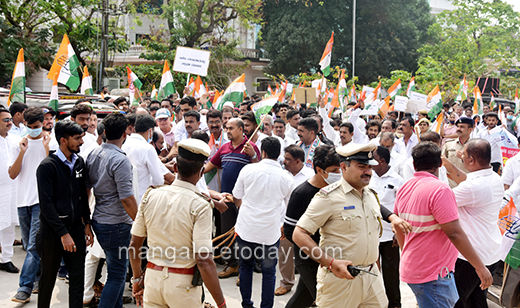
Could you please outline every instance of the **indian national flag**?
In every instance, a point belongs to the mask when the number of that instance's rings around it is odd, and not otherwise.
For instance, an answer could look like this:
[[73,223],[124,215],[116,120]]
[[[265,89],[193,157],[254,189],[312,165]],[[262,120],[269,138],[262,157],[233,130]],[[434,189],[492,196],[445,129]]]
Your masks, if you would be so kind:
[[273,91],[270,85],[268,85],[267,94],[266,92],[267,97],[271,96],[273,95]]
[[163,71],[160,85],[159,90],[157,94],[158,99],[162,100],[166,98],[170,95],[176,93],[174,81],[173,76],[170,70],[169,65],[167,60],[166,60],[163,67]]
[[[373,101],[374,101],[379,98],[380,94],[381,87],[381,83],[379,80],[379,83],[377,87],[373,90],[373,92],[368,95],[365,100],[365,109],[367,109]],[[368,103],[368,107],[367,105]]]
[[89,74],[87,66],[84,67],[82,82],[81,85],[81,94],[89,95],[93,95],[94,94],[92,84],[92,76]]
[[443,124],[444,113],[442,112],[440,112],[436,119],[432,124],[430,130],[433,131],[434,131],[440,134],[440,131]]
[[7,102],[7,106],[10,106],[11,102],[16,102],[25,103],[25,92],[26,84],[25,73],[24,54],[23,47],[19,51],[17,59],[13,73],[12,78],[11,86]]
[[349,102],[356,102],[357,99],[356,94],[355,85],[353,84],[349,94],[348,101]]
[[474,98],[473,113],[482,115],[483,113],[483,104],[482,99],[481,92],[478,86],[475,86],[474,89]]
[[344,103],[344,94],[347,88],[345,78],[345,71],[343,68],[336,88],[333,92],[333,95],[331,103],[332,106],[335,107],[341,108],[341,110],[344,110],[343,101]]
[[491,94],[490,104],[490,108],[492,111],[495,107],[495,98],[492,92]]
[[151,98],[155,100],[159,99],[158,98],[158,91],[155,86],[156,85],[153,85],[151,93]]
[[409,83],[407,90],[406,96],[409,98],[410,98],[412,90],[413,91],[415,91],[416,87],[415,89],[415,77],[412,77]]
[[49,103],[48,105],[55,111],[59,110],[58,109],[59,102],[58,89],[58,75],[56,72],[55,76],[51,90]]
[[390,100],[391,96],[389,94],[384,100],[380,108],[379,109],[379,114],[383,120],[384,119],[385,119],[387,114],[390,110]]
[[190,76],[189,84],[188,84],[190,95],[193,96],[193,94],[195,87],[195,82],[192,76]]
[[142,84],[138,78],[135,73],[134,74],[128,66],[127,67],[128,82],[129,88],[129,93],[130,101],[132,105],[138,105],[139,99],[141,95],[140,96],[140,91],[139,91],[142,86]]
[[246,92],[245,79],[245,74],[243,74],[233,81],[227,88],[222,95],[222,99],[217,107],[218,110],[222,110],[223,105],[227,102],[233,102],[235,106],[236,106],[243,102],[244,98],[244,93]]
[[215,109],[217,109],[217,106],[221,98],[221,93],[217,90],[215,90],[214,98],[213,99],[213,103],[212,107]]
[[518,88],[516,88],[515,96],[514,100],[515,106],[515,114],[519,114],[518,113],[520,110],[520,101],[518,93]]
[[197,76],[196,80],[195,81],[194,92],[194,96],[195,98],[199,98],[202,97],[203,94],[207,93],[206,89],[202,81],[200,76]]
[[442,98],[440,90],[438,85],[436,85],[436,87],[428,94],[427,99],[427,109],[429,110],[428,114],[430,118],[431,119],[436,118],[438,114],[438,113],[442,111]]
[[251,106],[251,110],[254,112],[257,123],[260,124],[262,117],[262,115],[264,115],[270,112],[273,107],[279,100],[282,95],[285,95],[284,91],[283,91],[278,94],[262,100],[259,102]]
[[330,73],[330,69],[331,55],[334,39],[334,33],[333,31],[331,37],[326,46],[321,59],[319,63],[322,73],[323,72],[324,76],[328,76]]
[[467,92],[468,84],[466,80],[466,75],[465,73],[463,79],[460,84],[457,96],[455,100],[458,101],[462,101],[463,99],[462,94],[465,94],[465,98],[467,98]]
[[399,79],[388,89],[388,93],[391,98],[394,98],[398,93],[401,88],[401,80]]
[[72,90],[76,91],[80,85],[80,79],[78,74],[77,69],[80,65],[79,61],[74,51],[66,34],[65,34],[62,41],[55,58],[50,70],[46,78],[53,80],[55,74],[58,73],[58,82],[63,84]]

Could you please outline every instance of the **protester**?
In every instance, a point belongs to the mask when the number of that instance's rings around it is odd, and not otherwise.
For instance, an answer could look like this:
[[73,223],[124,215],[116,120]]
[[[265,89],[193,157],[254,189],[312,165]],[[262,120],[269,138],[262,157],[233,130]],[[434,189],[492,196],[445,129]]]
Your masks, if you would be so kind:
[[114,100],[113,104],[120,110],[126,113],[129,112],[129,104],[125,97],[118,97],[118,98]]
[[92,245],[93,241],[87,192],[85,186],[85,180],[87,176],[84,160],[78,155],[83,142],[84,130],[79,124],[69,121],[61,121],[56,124],[55,132],[59,145],[58,150],[45,158],[40,164],[37,170],[38,193],[40,205],[40,229],[37,239],[38,252],[41,258],[41,276],[38,295],[38,307],[50,307],[51,298],[62,257],[65,262],[69,277],[69,307],[83,307],[84,264],[86,247]]
[[43,111],[37,107],[28,107],[24,113],[24,118],[28,135],[22,138],[18,146],[14,147],[11,156],[10,166],[8,170],[11,179],[17,179],[18,188],[16,201],[18,208],[18,215],[24,248],[27,253],[24,262],[20,275],[19,288],[12,301],[26,303],[30,301],[30,296],[34,289],[37,290],[39,278],[37,274],[40,268],[40,258],[36,249],[36,236],[40,227],[40,210],[37,185],[36,171],[41,161],[47,157],[49,153],[49,148],[50,136],[42,131],[42,127],[44,119]]
[[[229,141],[226,134],[223,129],[223,114],[221,111],[213,109],[214,110],[210,110],[206,116],[208,128],[209,139],[210,153],[209,160],[213,157],[223,144],[229,143]],[[219,172],[218,169],[214,169],[213,171],[204,175],[208,188],[221,193],[222,172]]]
[[293,144],[297,141],[294,140],[289,138],[289,137],[286,133],[285,135],[286,128],[285,123],[283,119],[277,118],[274,122],[273,131],[274,135],[279,137],[284,140],[283,141],[282,148],[284,149]]
[[414,148],[412,153],[413,161],[416,172],[413,178],[405,183],[398,192],[395,204],[394,212],[412,224],[414,228],[410,233],[404,234],[400,229],[396,229],[396,236],[402,249],[400,268],[400,280],[408,284],[414,293],[419,307],[453,307],[459,298],[453,276],[458,250],[469,262],[475,269],[481,281],[480,286],[484,290],[492,284],[492,276],[474,250],[460,224],[455,197],[449,186],[438,179],[439,168],[442,164],[440,147],[432,142],[422,142]]
[[322,142],[317,136],[318,128],[318,124],[316,120],[312,118],[304,118],[299,121],[298,126],[298,136],[300,141],[296,144],[304,150],[305,156],[305,165],[310,168],[312,168],[313,157],[316,149]]
[[300,116],[298,110],[289,110],[287,113],[287,121],[285,134],[291,139],[294,140],[299,140],[298,131],[298,126],[300,118]]
[[133,181],[131,162],[126,156],[121,147],[126,137],[126,129],[128,121],[123,114],[114,113],[108,115],[103,121],[107,142],[92,151],[89,155],[86,162],[88,173],[87,188],[93,188],[96,201],[96,205],[93,215],[93,229],[106,256],[108,277],[99,302],[99,307],[122,307],[123,294],[128,258],[127,253],[120,253],[122,249],[128,248],[130,237],[130,228],[137,212],[137,205],[132,185]]
[[340,124],[339,132],[340,144],[342,146],[349,144],[352,140],[354,132],[354,128],[351,122],[344,122]]
[[399,140],[401,148],[405,150],[401,152],[408,157],[411,157],[412,150],[419,142],[417,135],[413,132],[415,122],[412,118],[408,117],[404,117],[399,124],[397,131],[403,134],[403,137]]
[[9,111],[11,115],[13,120],[12,119],[13,124],[11,128],[10,133],[17,136],[22,137],[26,134],[26,129],[24,123],[24,114],[25,110],[29,107],[25,104],[20,102],[12,102],[9,107]]
[[[86,104],[81,103],[74,106],[70,112],[71,120],[79,124],[83,128],[84,132],[87,132],[89,128],[91,120],[91,115],[93,114],[93,110],[91,106]],[[90,134],[86,134],[83,138],[84,142],[80,149],[79,155],[86,159],[86,158],[92,150],[98,147],[97,139],[94,135]]]
[[[281,146],[280,142],[275,137],[266,137],[262,143],[262,160],[257,164],[251,164],[244,167],[240,172],[232,192],[236,205],[239,210],[236,224],[237,242],[239,247],[240,267],[240,291],[242,298],[242,306],[246,307],[254,305],[251,299],[253,277],[252,277],[255,261],[259,260],[262,273],[262,296],[261,307],[272,307],[274,302],[274,295],[276,279],[276,266],[278,259],[278,250],[281,234],[280,229],[285,213],[285,205],[288,201],[293,188],[293,178],[283,170],[277,161]],[[269,192],[269,197],[265,198],[265,192]]]
[[[446,142],[442,148],[442,155],[446,158],[453,164],[462,172],[466,173],[467,175],[468,171],[464,166],[461,155],[465,144],[467,143],[473,130],[474,123],[472,119],[467,117],[460,117],[455,124],[456,128],[457,139],[450,140]],[[449,178],[449,184],[451,188],[455,188],[458,184],[452,179],[455,175],[450,174],[451,178]]]
[[[486,140],[490,143],[491,147],[491,165],[494,171],[498,173],[501,168],[502,164],[502,154],[500,145],[501,139],[500,133],[501,135],[502,131],[505,135],[504,128],[497,126],[499,119],[498,113],[493,112],[489,112],[486,116],[485,120],[487,125],[487,129],[481,130],[476,137],[481,138]],[[519,141],[516,141],[517,146]],[[515,140],[517,138],[511,138]]]
[[170,120],[171,114],[169,110],[165,108],[162,108],[156,111],[155,118],[157,122],[157,127],[155,131],[163,136],[164,142],[163,146],[160,148],[170,149],[174,146],[175,142],[175,136],[174,132],[176,127]]

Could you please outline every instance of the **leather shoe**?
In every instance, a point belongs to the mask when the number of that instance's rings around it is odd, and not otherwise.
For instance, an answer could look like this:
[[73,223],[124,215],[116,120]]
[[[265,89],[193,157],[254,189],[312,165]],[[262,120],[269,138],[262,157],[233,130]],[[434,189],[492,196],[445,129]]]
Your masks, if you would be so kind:
[[274,294],[277,296],[280,296],[285,294],[289,292],[291,290],[289,289],[288,289],[282,286],[281,286],[276,289]]
[[236,267],[226,266],[223,271],[219,272],[218,274],[219,278],[227,278],[233,276],[238,276],[239,272],[238,267]]
[[5,263],[0,263],[0,270],[2,270],[11,273],[19,273],[19,269],[10,261]]

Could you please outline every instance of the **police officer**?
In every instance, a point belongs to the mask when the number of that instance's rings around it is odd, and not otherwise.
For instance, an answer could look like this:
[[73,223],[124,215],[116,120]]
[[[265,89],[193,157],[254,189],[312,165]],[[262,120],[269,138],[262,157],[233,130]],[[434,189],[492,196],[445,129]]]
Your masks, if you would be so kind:
[[[381,209],[375,192],[367,187],[370,181],[372,173],[372,166],[378,164],[373,158],[373,151],[378,147],[373,144],[358,144],[350,143],[336,149],[342,160],[340,165],[343,175],[342,179],[320,190],[310,203],[305,213],[298,222],[293,235],[294,242],[310,257],[320,263],[317,276],[317,293],[316,302],[319,307],[387,307],[388,303],[381,278],[364,272],[354,277],[349,272],[347,266],[351,265],[379,276],[379,271],[375,263],[378,258],[379,235],[382,230],[381,223],[382,216],[391,219],[394,225],[403,229],[405,233],[410,230],[410,226],[384,208]],[[319,247],[310,236],[320,229],[321,239]]]
[[[466,174],[470,172],[464,167],[464,164],[461,158],[462,152],[465,144],[469,140],[474,127],[474,122],[472,118],[466,117],[461,117],[454,123],[457,127],[457,132],[458,138],[446,141],[442,149],[442,155],[445,157],[458,168],[458,169]],[[452,178],[449,178],[449,184],[451,188],[457,187],[457,183],[453,178],[457,175],[451,174],[450,175]]]
[[[219,283],[216,268],[212,255],[212,201],[201,194],[195,185],[204,173],[204,162],[210,154],[210,147],[201,140],[187,139],[178,143],[178,155],[174,170],[179,175],[171,185],[148,189],[143,198],[131,231],[132,235],[129,252],[133,274],[132,281],[133,293],[138,305],[142,304],[146,307],[203,307],[203,286],[193,284],[197,266],[206,286],[219,308],[227,306]],[[141,261],[138,255],[146,237],[148,241],[148,262],[144,282],[142,276]]]

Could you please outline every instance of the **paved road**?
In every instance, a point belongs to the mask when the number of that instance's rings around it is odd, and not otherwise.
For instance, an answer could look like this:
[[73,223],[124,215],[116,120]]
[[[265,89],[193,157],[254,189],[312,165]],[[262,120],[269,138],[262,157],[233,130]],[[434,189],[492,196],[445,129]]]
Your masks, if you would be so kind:
[[[37,308],[37,295],[33,294],[31,298],[31,302],[27,304],[18,304],[10,300],[15,294],[18,287],[19,274],[10,274],[2,271],[0,274],[0,307],[12,307]],[[241,300],[239,289],[236,285],[236,277],[220,280],[226,299],[228,308],[239,308]],[[64,308],[68,307],[68,284],[61,280],[57,280],[52,299],[51,306],[54,308]],[[416,308],[416,302],[413,294],[406,284],[401,283],[402,302],[403,308]],[[260,306],[261,292],[261,274],[255,273],[253,285],[253,300],[256,306]],[[25,257],[25,253],[20,246],[15,246],[15,254],[12,262],[21,269]],[[292,295],[292,291],[285,295],[275,297],[275,308],[283,308]],[[207,301],[215,305],[210,295],[206,292]],[[490,308],[498,308],[501,307],[488,301]],[[124,307],[135,307],[135,304],[128,304]],[[17,238],[20,238],[19,228],[17,228]],[[126,290],[124,293],[130,295],[130,291]],[[277,277],[279,281],[280,274],[277,271]],[[219,269],[223,268],[217,264]],[[104,273],[102,277],[107,277]]]

